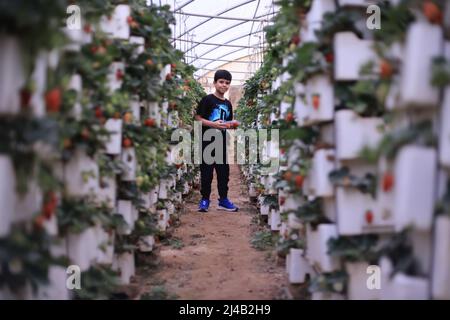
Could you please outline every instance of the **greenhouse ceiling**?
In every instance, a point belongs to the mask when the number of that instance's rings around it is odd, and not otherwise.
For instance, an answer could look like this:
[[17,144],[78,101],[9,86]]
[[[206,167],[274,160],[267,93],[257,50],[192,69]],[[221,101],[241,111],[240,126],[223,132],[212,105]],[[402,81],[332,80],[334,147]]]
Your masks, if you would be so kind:
[[[178,49],[184,52],[186,62],[198,68],[195,76],[199,78],[216,69],[230,62],[234,62],[242,65],[235,76],[241,79],[248,78],[260,65],[265,44],[263,28],[269,24],[277,9],[272,0],[225,0],[220,2],[208,0],[153,0],[152,3],[160,5],[170,5],[174,13],[176,25],[172,27],[173,33],[172,43]],[[235,62],[241,58],[243,61]]]

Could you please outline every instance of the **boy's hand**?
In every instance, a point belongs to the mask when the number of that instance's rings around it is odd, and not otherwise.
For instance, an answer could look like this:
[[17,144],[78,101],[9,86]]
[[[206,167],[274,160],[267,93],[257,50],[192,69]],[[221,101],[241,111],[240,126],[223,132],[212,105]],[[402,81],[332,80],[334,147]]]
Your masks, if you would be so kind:
[[214,122],[214,127],[217,129],[226,129],[228,128],[228,124],[226,123],[222,120],[218,120]]

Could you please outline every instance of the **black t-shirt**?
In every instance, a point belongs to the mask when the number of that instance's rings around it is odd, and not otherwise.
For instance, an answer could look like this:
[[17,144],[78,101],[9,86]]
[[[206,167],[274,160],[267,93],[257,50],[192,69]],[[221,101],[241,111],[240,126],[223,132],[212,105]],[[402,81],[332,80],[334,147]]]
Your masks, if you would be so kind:
[[197,110],[197,115],[199,115],[203,118],[207,120],[214,121],[220,120],[227,121],[231,121],[233,118],[233,114],[232,105],[230,101],[226,99],[224,100],[218,98],[213,94],[209,94],[201,99],[198,105]]
[[[196,114],[207,120],[212,121],[222,120],[225,121],[231,121],[233,118],[233,114],[232,105],[230,101],[226,99],[224,100],[218,98],[213,94],[209,94],[201,99],[198,105],[197,109]],[[211,129],[211,127],[202,126],[202,136],[206,130]],[[223,141],[225,142],[226,129],[221,130],[223,135]],[[206,141],[203,141],[202,145],[204,149],[204,147],[210,143]],[[226,145],[224,142],[224,154],[226,151]]]

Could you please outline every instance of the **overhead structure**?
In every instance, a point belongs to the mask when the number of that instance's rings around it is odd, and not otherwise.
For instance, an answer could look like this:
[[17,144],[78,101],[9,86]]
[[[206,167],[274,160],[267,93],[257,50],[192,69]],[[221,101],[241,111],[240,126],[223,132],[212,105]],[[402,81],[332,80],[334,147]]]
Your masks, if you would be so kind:
[[253,74],[261,65],[264,51],[267,46],[265,42],[264,29],[271,21],[277,10],[273,0],[228,0],[220,2],[208,0],[154,0],[151,2],[163,5],[171,5],[176,21],[176,25],[172,27],[173,38],[171,39],[173,46],[185,53],[185,62],[197,68],[195,77],[204,83],[211,83],[214,71],[220,68],[226,68],[233,73],[233,84],[241,84]]

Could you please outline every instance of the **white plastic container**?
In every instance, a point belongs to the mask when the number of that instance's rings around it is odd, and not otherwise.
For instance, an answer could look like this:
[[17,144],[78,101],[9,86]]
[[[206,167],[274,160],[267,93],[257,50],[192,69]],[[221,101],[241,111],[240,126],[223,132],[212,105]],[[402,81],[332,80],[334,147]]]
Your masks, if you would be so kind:
[[361,40],[352,32],[346,31],[348,32],[340,32],[335,34],[334,39],[335,62],[334,65],[334,79],[337,81],[351,81],[360,79],[360,68],[365,64],[373,60],[377,65],[378,58],[372,48],[373,44],[373,40]]
[[105,143],[106,153],[112,155],[118,155],[121,153],[122,149],[122,120],[120,119],[108,119],[105,123],[105,128],[110,134]]
[[438,89],[432,86],[430,82],[432,69],[432,59],[443,54],[443,31],[441,26],[431,24],[425,21],[418,21],[409,26],[407,33],[405,48],[401,73],[400,90],[400,106],[404,108],[407,107],[428,107],[437,106],[439,99],[439,93]]
[[122,174],[121,179],[124,181],[132,181],[136,180],[137,162],[135,150],[134,146],[129,148],[125,148],[122,150],[121,159],[124,165],[124,170]]
[[435,221],[434,248],[433,252],[432,279],[432,298],[437,299],[450,300],[450,267],[449,269],[450,261],[450,217],[443,215],[437,217]]
[[71,196],[82,196],[97,195],[99,188],[99,168],[95,158],[89,157],[82,149],[77,149],[70,160],[68,161],[64,167],[64,180],[67,193]]

